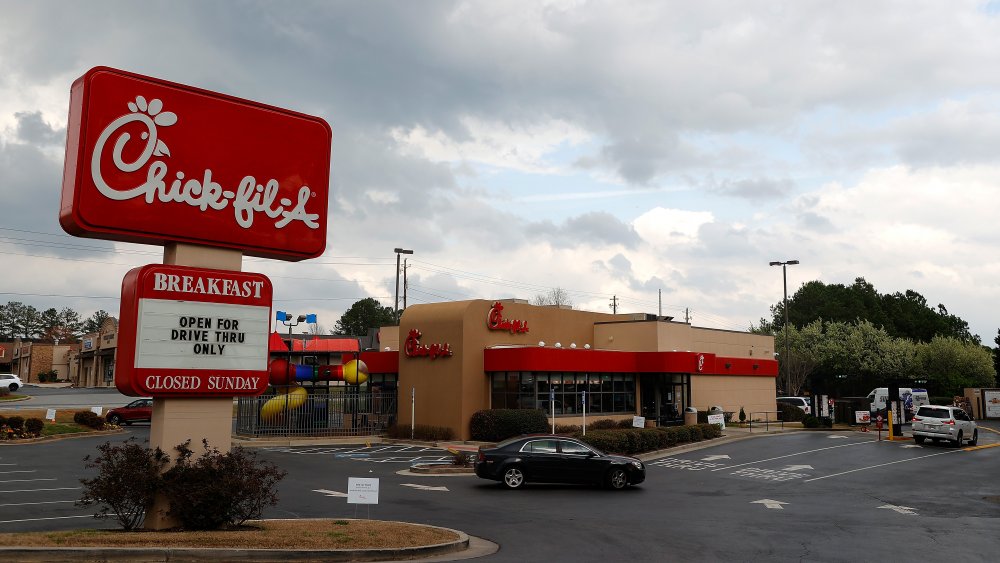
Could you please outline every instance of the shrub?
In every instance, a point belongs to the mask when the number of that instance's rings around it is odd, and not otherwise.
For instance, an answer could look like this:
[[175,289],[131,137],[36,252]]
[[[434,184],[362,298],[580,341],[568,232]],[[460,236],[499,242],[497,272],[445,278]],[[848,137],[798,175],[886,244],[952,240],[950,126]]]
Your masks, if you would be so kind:
[[0,416],[0,426],[3,426],[7,424],[7,419],[5,416],[1,415]]
[[454,439],[454,433],[452,429],[448,427],[442,427],[427,425],[416,425],[411,433],[411,427],[407,424],[397,424],[386,429],[386,434],[389,438],[398,439],[411,439],[411,435],[413,439],[424,441],[446,441]]
[[103,505],[95,517],[106,518],[113,516],[125,530],[132,530],[141,524],[147,507],[151,505],[160,483],[160,472],[168,461],[167,457],[160,449],[152,450],[140,445],[132,438],[125,442],[113,445],[109,442],[98,446],[99,455],[91,461],[89,456],[84,458],[88,468],[98,468],[98,475],[91,479],[81,479],[84,491],[77,505],[86,507],[95,504]]
[[44,427],[44,423],[41,419],[35,418],[30,418],[25,421],[24,426],[25,430],[29,433],[36,436],[40,435]]
[[703,441],[704,437],[702,430],[702,425],[700,424],[698,425],[688,426],[689,433],[690,437],[690,441],[694,442]]
[[549,428],[548,419],[543,411],[530,409],[493,409],[477,411],[470,420],[470,431],[472,439],[477,441],[498,442],[514,436],[535,433],[545,433]]
[[267,462],[257,460],[257,453],[238,447],[227,453],[220,453],[218,449],[210,448],[207,441],[202,441],[206,452],[194,460],[189,441],[176,447],[178,454],[177,463],[162,475],[162,489],[170,505],[169,515],[178,519],[185,529],[196,530],[218,529],[224,526],[237,526],[252,518],[260,518],[264,507],[274,505],[279,501],[274,487],[288,473]]
[[805,413],[802,409],[794,405],[783,403],[778,403],[778,407],[780,419],[785,422],[800,422],[804,420],[807,415]]
[[807,415],[802,421],[802,425],[806,428],[816,428],[820,427],[821,423],[819,419],[815,416]]
[[701,424],[709,422],[708,421],[708,411],[699,411],[701,410],[697,411],[697,423]]
[[472,465],[473,457],[468,452],[459,450],[452,454],[452,465],[459,467],[468,467]]
[[8,418],[7,421],[7,426],[16,432],[20,433],[24,428],[25,419],[23,417],[14,415]]
[[[559,425],[557,424],[555,428],[555,434],[562,434],[571,435],[582,431],[582,427],[579,425]],[[587,426],[590,427],[590,425]]]
[[80,411],[75,413],[73,419],[75,423],[99,430],[104,429],[105,423],[104,418],[91,411]]
[[600,419],[588,424],[588,429],[599,430],[610,429],[618,427],[618,421],[610,419]]
[[722,430],[720,426],[716,424],[705,424],[698,426],[700,429],[704,439],[711,439],[720,437],[722,434]]
[[743,406],[741,406],[739,412],[739,421],[740,423],[744,423],[746,421],[747,417],[745,410]]

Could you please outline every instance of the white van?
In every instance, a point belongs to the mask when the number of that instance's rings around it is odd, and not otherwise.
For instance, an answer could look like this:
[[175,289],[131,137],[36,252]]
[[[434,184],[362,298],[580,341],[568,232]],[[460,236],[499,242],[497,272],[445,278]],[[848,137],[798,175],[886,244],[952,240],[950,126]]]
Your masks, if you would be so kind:
[[[926,389],[915,389],[899,387],[900,397],[903,403],[904,409],[908,419],[912,417],[917,408],[930,403],[928,393]],[[883,387],[874,389],[867,397],[872,400],[871,408],[872,412],[885,409],[888,398],[888,388]]]

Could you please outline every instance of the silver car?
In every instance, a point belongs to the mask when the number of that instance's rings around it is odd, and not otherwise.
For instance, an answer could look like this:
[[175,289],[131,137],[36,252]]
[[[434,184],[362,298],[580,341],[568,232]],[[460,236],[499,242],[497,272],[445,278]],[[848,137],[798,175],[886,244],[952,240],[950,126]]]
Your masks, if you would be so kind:
[[978,441],[978,431],[976,423],[964,410],[959,407],[949,406],[925,405],[919,407],[912,420],[912,430],[915,442],[919,444],[928,438],[935,440],[948,440],[956,447],[960,447],[965,440],[971,445],[976,445]]
[[22,382],[16,374],[0,374],[0,387],[7,387],[12,393],[22,386]]

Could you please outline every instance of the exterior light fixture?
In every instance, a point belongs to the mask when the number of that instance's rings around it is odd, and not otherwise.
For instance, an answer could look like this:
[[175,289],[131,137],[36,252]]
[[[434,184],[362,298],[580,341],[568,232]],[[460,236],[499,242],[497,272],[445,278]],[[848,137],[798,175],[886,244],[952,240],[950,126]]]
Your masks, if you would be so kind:
[[561,348],[562,346],[560,342],[556,342],[554,345],[555,348]]
[[400,265],[400,257],[402,254],[413,255],[413,249],[405,249],[397,247],[393,249],[397,256],[396,267],[395,301],[394,315],[397,326],[399,323],[400,312],[399,307],[399,287]]
[[589,344],[585,344],[584,347],[585,349],[589,350],[591,349],[591,345]]
[[570,346],[571,349],[576,349],[577,345],[575,343],[571,343]]
[[545,346],[545,342],[543,341],[539,341],[538,346],[543,347]]
[[[790,260],[786,261],[773,261],[769,262],[769,266],[781,266],[783,274],[783,285],[784,289],[783,298],[783,307],[785,320],[784,327],[784,333],[785,355],[784,357],[786,384],[790,377],[790,361],[788,335],[788,321],[787,290],[787,265],[799,265],[799,260]],[[756,364],[753,369],[756,369]]]

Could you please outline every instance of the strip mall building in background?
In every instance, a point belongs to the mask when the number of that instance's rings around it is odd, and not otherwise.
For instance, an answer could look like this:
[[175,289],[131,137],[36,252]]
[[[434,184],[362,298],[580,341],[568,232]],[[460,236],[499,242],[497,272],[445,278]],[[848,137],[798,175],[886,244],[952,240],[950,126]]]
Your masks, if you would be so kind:
[[556,424],[581,424],[585,400],[588,419],[645,417],[649,420],[663,422],[676,419],[686,406],[706,410],[715,405],[732,412],[762,413],[775,410],[777,365],[773,337],[742,332],[702,328],[649,315],[595,313],[552,306],[534,306],[518,300],[499,301],[473,300],[410,306],[403,312],[399,327],[383,327],[379,334],[380,351],[363,353],[363,360],[382,367],[372,371],[398,370],[399,423],[408,424],[413,414],[416,424],[450,427],[460,439],[470,439],[469,421],[475,411],[494,408],[538,408],[549,412],[554,401]]

